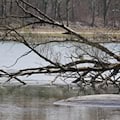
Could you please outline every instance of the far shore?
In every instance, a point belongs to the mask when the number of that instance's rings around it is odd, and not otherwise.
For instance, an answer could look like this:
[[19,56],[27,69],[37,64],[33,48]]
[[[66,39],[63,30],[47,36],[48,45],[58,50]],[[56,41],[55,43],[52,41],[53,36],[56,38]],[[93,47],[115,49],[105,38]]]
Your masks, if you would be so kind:
[[[73,40],[75,39],[76,41],[76,37],[72,35],[66,33],[66,31],[62,29],[55,27],[54,28],[47,26],[43,26],[45,27],[37,28],[24,28],[18,31],[19,33],[25,37],[28,42],[33,42],[37,43],[35,42],[41,43],[39,42],[54,41],[58,41]],[[104,28],[92,28],[88,27],[78,28],[73,27],[73,31],[74,30],[79,34],[86,38],[95,42],[120,42],[120,30],[116,29]],[[9,36],[8,36],[4,39],[7,40],[11,40],[16,41],[14,37]],[[2,41],[2,35],[5,33],[1,32],[0,33],[1,39]],[[14,33],[12,33],[13,35],[14,36]]]

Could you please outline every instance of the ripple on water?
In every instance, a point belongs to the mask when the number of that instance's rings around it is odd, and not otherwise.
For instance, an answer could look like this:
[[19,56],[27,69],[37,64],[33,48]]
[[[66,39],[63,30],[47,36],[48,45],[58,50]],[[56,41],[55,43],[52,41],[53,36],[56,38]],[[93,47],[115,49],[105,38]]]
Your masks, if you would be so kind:
[[98,95],[92,95],[82,96],[74,97],[58,101],[53,104],[58,105],[73,106],[78,106],[93,107],[119,107],[120,109],[120,95],[110,94],[100,94]]

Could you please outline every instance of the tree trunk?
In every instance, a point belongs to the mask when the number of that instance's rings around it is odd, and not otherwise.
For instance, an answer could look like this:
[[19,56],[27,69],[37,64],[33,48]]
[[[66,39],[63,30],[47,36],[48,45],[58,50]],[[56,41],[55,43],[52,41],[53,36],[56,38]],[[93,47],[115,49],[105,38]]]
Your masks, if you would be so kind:
[[71,9],[72,9],[71,13],[72,19],[71,19],[73,23],[75,21],[74,8],[74,0],[72,0],[71,5]]
[[103,16],[104,24],[104,28],[108,23],[107,18],[108,10],[110,6],[111,2],[111,0],[103,0]]
[[93,27],[95,23],[95,18],[96,6],[95,8],[96,4],[96,1],[94,0],[92,0],[92,19],[91,26]]
[[70,0],[66,0],[66,25],[69,26],[69,4]]
[[10,16],[12,14],[13,4],[13,0],[11,0],[10,3],[10,10],[9,8]]

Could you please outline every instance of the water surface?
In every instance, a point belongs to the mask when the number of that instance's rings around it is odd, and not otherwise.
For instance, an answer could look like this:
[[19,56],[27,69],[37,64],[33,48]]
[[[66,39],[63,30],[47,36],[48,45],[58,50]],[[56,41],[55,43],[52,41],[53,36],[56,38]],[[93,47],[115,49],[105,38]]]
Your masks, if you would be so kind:
[[[57,106],[53,104],[56,101],[74,96],[81,95],[89,94],[93,94],[95,92],[89,93],[83,92],[83,93],[75,88],[67,89],[66,90],[67,86],[65,88],[63,87],[44,86],[47,84],[47,85],[51,83],[51,82],[54,78],[54,76],[46,75],[33,75],[33,76],[22,78],[22,79],[26,80],[26,82],[33,85],[33,83],[37,83],[38,86],[24,86],[11,84],[14,86],[7,86],[1,82],[0,91],[0,120],[119,120],[120,118],[120,108],[118,107],[103,107],[73,106]],[[43,64],[48,65],[49,63],[40,58],[32,52],[27,56],[23,57],[17,61],[17,64],[14,64],[18,58],[30,50],[23,45],[24,44],[20,44],[13,42],[9,43],[9,42],[4,43],[0,42],[0,68],[5,70],[10,71],[26,68],[42,66]],[[37,48],[38,50],[43,52],[47,56],[53,60],[53,59],[60,62],[65,63],[69,62],[72,59],[69,59],[71,53],[80,52],[79,49],[77,52],[77,46],[76,44],[76,48],[67,44],[59,44],[59,46],[52,45],[52,49],[50,46]],[[106,44],[107,47],[110,48],[115,51],[119,51],[120,47],[120,45],[116,44]],[[62,81],[57,81],[58,85],[64,84],[66,84]],[[66,47],[70,47],[69,51],[66,51]],[[52,57],[51,54],[54,56],[56,57]],[[56,59],[59,57],[61,59]],[[67,60],[66,62],[66,58],[68,58]],[[0,79],[1,81],[4,79]],[[70,82],[69,80],[68,83]]]
[[41,87],[39,86],[35,87],[29,86],[27,86],[22,88],[12,87],[5,87],[4,89],[2,88],[3,95],[1,92],[0,99],[0,120],[63,120],[61,119],[68,120],[119,120],[120,118],[120,108],[112,107],[97,107],[77,106],[57,106],[53,104],[55,101],[69,97],[73,95],[73,96],[77,95],[77,92],[61,87]]

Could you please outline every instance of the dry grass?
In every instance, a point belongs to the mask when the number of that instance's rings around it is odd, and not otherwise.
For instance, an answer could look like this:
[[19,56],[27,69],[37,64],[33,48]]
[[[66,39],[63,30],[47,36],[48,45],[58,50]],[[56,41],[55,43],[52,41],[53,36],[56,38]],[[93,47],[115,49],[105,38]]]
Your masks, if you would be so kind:
[[[98,41],[98,39],[105,41],[106,39],[106,43],[108,40],[111,41],[109,40],[114,41],[120,41],[120,30],[111,29],[109,28],[110,29],[106,28],[73,28],[73,29],[86,38],[91,39],[97,41]],[[64,38],[65,40],[66,38],[69,39],[73,38],[75,37],[67,34],[63,34],[65,31],[59,28],[55,27],[56,28],[47,27],[43,27],[38,29],[30,29],[22,30],[21,33],[22,34],[26,37],[33,38],[39,41],[39,40],[44,39],[53,38],[60,39]]]
[[[55,27],[54,28],[49,26],[43,26],[40,28],[33,29],[31,28],[24,28],[20,30],[19,29],[19,34],[20,32],[22,36],[23,35],[26,39],[27,38],[28,41],[32,41],[32,43],[34,39],[35,42],[39,42],[50,39],[55,40],[57,40],[62,39],[60,40],[67,39],[74,39],[74,36],[66,34],[62,34],[66,32],[63,29]],[[107,28],[93,28],[87,27],[79,28],[73,27],[74,30],[78,32],[78,33],[86,38],[93,40],[97,42],[108,42],[112,41],[116,42],[120,42],[120,30],[113,29]]]

